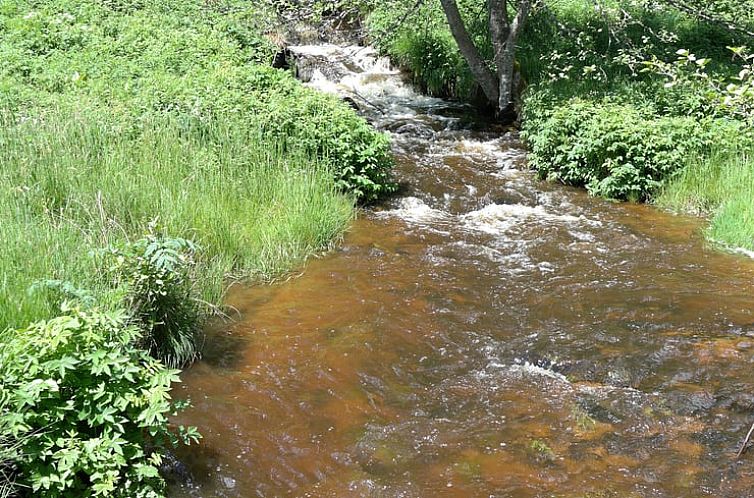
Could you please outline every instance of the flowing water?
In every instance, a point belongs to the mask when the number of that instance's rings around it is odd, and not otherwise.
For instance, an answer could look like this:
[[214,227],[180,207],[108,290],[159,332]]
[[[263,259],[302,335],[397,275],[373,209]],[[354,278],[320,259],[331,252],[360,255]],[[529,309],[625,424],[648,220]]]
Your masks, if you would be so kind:
[[363,212],[339,250],[308,263],[301,277],[271,286],[235,289],[228,302],[241,313],[238,322],[218,325],[208,334],[206,358],[185,372],[177,393],[195,404],[176,421],[200,427],[204,442],[178,455],[187,467],[184,482],[171,490],[175,497],[437,497],[754,497],[754,452],[736,461],[735,453],[754,417],[754,262],[744,257],[719,253],[704,244],[699,220],[668,215],[647,206],[611,203],[586,196],[582,191],[540,182],[525,166],[525,152],[516,134],[492,130],[462,105],[420,96],[368,48],[296,47],[302,77],[318,88],[350,95],[377,127],[392,133],[401,194],[381,207]]

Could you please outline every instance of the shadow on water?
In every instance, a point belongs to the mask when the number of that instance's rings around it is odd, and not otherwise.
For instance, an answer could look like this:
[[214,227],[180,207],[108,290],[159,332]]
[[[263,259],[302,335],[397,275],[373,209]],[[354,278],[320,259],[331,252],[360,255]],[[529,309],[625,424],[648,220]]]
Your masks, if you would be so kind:
[[414,94],[383,60],[363,48],[303,47],[298,52],[323,54],[334,64],[347,58],[347,68],[325,73],[343,75],[337,84],[313,70],[310,84],[328,91],[351,85],[386,112],[368,115],[377,127],[392,130],[398,180],[405,186],[397,196],[366,212],[355,222],[342,248],[309,263],[301,278],[269,286],[234,290],[228,299],[244,318],[210,333],[206,358],[185,371],[176,396],[190,398],[194,405],[174,422],[198,426],[205,437],[200,446],[182,450],[179,456],[192,478],[170,488],[173,497],[366,497],[741,497],[754,496],[754,457],[732,458],[754,415],[754,261],[713,251],[702,239],[699,220],[672,216],[642,205],[607,203],[576,190],[540,182],[525,167],[525,151],[516,136],[467,126],[468,108]]
[[252,346],[249,337],[235,332],[233,324],[229,321],[221,321],[223,322],[213,324],[205,334],[202,351],[202,361],[215,369],[231,369],[235,368],[244,360],[243,351],[247,348]]

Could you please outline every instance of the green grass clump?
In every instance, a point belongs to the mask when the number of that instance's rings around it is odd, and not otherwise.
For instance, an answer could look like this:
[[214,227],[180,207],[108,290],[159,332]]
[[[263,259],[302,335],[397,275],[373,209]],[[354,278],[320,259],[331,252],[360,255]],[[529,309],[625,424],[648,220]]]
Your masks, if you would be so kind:
[[707,232],[709,238],[731,248],[743,248],[754,251],[754,168],[754,148],[749,141],[741,140],[742,146],[717,150],[706,156],[690,156],[687,165],[674,180],[663,189],[657,200],[657,205],[678,211],[690,212],[710,216],[710,225]]
[[0,250],[0,328],[22,326],[31,321],[55,315],[60,301],[43,292],[28,292],[36,282],[52,279],[93,291],[102,307],[120,307],[123,295],[102,273],[102,266],[92,252],[141,238],[156,226],[171,236],[194,240],[202,249],[197,255],[196,284],[202,300],[219,303],[227,276],[245,279],[268,279],[302,262],[311,253],[326,247],[342,233],[352,216],[353,198],[338,192],[328,166],[306,156],[282,152],[283,146],[264,137],[262,132],[227,119],[205,125],[200,132],[185,129],[175,117],[157,117],[142,121],[138,129],[124,131],[121,121],[97,112],[76,114],[54,111],[34,119],[6,119],[0,129],[0,236],[4,242]]
[[[369,32],[378,48],[411,74],[413,81],[423,92],[433,96],[473,101],[478,94],[476,84],[465,61],[458,50],[457,46],[447,26],[447,22],[438,1],[432,0],[424,3],[402,23],[407,5],[399,2],[382,2],[374,8],[368,19]],[[485,17],[479,15],[481,3],[476,0],[459,2],[459,8],[464,16],[470,32],[484,54],[491,56],[492,48],[487,41],[488,29]]]

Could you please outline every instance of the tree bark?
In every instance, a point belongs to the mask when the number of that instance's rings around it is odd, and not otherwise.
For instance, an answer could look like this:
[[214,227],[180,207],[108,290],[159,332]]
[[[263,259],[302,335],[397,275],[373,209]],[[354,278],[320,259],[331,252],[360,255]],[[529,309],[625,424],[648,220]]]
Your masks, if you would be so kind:
[[489,20],[499,87],[499,98],[497,102],[497,111],[499,115],[512,113],[513,103],[513,87],[515,74],[515,53],[517,40],[526,21],[531,7],[531,0],[519,0],[516,15],[511,23],[509,22],[507,8],[507,0],[488,0],[490,16]]
[[496,108],[496,114],[501,118],[512,121],[515,117],[513,98],[515,78],[515,54],[517,41],[530,12],[532,4],[535,0],[516,0],[517,11],[512,21],[508,17],[508,0],[487,0],[491,38],[493,47],[496,72],[492,71],[480,55],[464,24],[455,0],[440,0],[454,38],[474,77],[488,99]]
[[441,4],[447,18],[451,32],[459,47],[461,53],[467,62],[472,73],[475,79],[490,102],[498,102],[500,97],[498,80],[493,72],[482,58],[477,48],[474,44],[466,28],[455,0],[441,0]]

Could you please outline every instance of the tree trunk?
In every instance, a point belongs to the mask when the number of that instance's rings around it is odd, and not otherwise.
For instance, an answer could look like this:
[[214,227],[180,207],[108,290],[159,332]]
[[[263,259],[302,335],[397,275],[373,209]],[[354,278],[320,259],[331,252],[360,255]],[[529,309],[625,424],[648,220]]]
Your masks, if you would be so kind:
[[531,6],[531,0],[519,0],[517,12],[512,22],[509,22],[507,8],[507,0],[488,0],[490,29],[499,86],[499,98],[497,104],[497,114],[502,115],[510,115],[513,111],[513,88],[515,77],[515,51],[518,38],[528,16]]
[[499,98],[499,87],[498,80],[495,75],[482,58],[468,33],[459,11],[455,0],[441,0],[441,4],[447,18],[452,33],[461,53],[467,62],[472,73],[475,79],[490,102],[498,102]]
[[517,13],[512,21],[508,20],[508,0],[488,0],[489,23],[494,55],[494,62],[498,71],[493,72],[482,58],[467,31],[455,0],[440,0],[454,38],[474,77],[488,99],[496,108],[496,114],[502,119],[514,121],[515,115],[513,99],[515,76],[515,57],[516,43],[525,23],[534,0],[517,0]]

